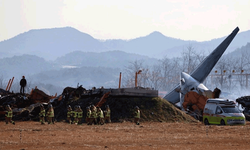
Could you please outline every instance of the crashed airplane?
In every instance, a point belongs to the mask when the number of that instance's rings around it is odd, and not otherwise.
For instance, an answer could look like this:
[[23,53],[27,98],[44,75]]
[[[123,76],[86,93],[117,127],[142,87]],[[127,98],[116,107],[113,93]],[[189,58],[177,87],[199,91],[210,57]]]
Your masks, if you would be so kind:
[[209,55],[203,61],[190,75],[184,72],[181,73],[181,79],[179,84],[169,93],[165,96],[164,95],[164,99],[168,100],[171,103],[176,105],[176,104],[180,102],[180,106],[183,111],[183,106],[184,98],[185,96],[188,92],[193,91],[197,93],[206,93],[206,91],[209,91],[207,87],[202,84],[202,83],[206,78],[209,74],[224,52],[232,41],[238,32],[240,28],[236,27],[228,37]]

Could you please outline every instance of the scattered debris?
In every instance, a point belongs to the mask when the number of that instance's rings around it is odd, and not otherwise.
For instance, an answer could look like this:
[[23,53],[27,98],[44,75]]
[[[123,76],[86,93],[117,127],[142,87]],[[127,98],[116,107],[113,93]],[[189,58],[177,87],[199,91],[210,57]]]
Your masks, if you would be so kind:
[[238,104],[241,104],[243,111],[244,116],[245,114],[246,120],[250,121],[250,96],[243,96],[238,98],[237,97],[236,102],[238,102]]
[[[32,90],[30,94],[23,95],[19,93],[10,93],[2,89],[0,89],[2,97],[0,97],[0,120],[4,120],[5,108],[6,105],[10,105],[13,110],[14,115],[13,120],[33,120],[38,121],[39,119],[40,105],[43,104],[46,112],[48,108],[48,104],[52,104],[54,108],[55,116],[55,121],[62,121],[66,120],[67,114],[67,106],[76,107],[74,106],[79,105],[83,110],[83,118],[87,117],[86,116],[86,107],[93,105],[100,107],[104,110],[105,109],[105,105],[109,105],[111,112],[111,118],[112,122],[121,122],[132,121],[134,108],[135,106],[139,106],[141,109],[141,121],[151,121],[170,122],[183,121],[192,122],[196,120],[183,112],[167,101],[158,97],[138,96],[125,95],[117,94],[118,90],[114,89],[94,88],[87,90],[81,86],[76,88],[66,87],[60,95],[50,96],[46,94],[42,91],[36,88]],[[112,91],[117,92],[112,95]]]
[[202,121],[203,115],[203,111],[207,101],[210,98],[219,98],[221,91],[220,89],[216,88],[215,88],[213,92],[209,90],[208,91],[200,92],[196,93],[198,92],[191,91],[186,94],[185,93],[184,101],[182,105],[185,111],[187,111],[189,115],[193,116],[196,119]]

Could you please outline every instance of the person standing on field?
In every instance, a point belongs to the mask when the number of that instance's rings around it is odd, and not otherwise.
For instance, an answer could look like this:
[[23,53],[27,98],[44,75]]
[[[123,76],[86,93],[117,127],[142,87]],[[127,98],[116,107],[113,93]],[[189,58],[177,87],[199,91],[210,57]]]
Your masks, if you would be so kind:
[[49,108],[46,115],[47,116],[48,124],[52,124],[53,123],[54,125],[53,117],[54,119],[54,110],[52,104],[49,104]]
[[77,114],[78,120],[78,125],[81,125],[82,123],[83,112],[80,106],[78,106],[78,111],[77,109],[78,113],[78,116]]
[[5,116],[5,120],[7,125],[9,122],[13,124],[14,126],[15,124],[16,123],[12,120],[13,114],[13,113],[11,108],[8,104],[6,108],[7,110]]
[[111,123],[111,116],[110,118],[111,112],[109,106],[110,105],[106,105],[106,110],[104,112],[105,115],[104,122]]
[[74,106],[73,117],[74,119],[73,124],[78,124],[78,106]]
[[97,124],[99,125],[103,125],[104,123],[104,117],[103,112],[100,107],[97,107]]
[[67,111],[67,122],[68,120],[69,124],[73,124],[72,123],[71,117],[73,113],[71,106],[69,104]]
[[45,116],[45,110],[43,105],[41,103],[40,107],[40,111],[39,115],[41,124],[45,124],[45,118],[44,120]]
[[87,111],[86,115],[87,113],[86,117],[86,121],[87,125],[89,125],[91,116],[91,112],[90,107],[85,108],[87,109]]
[[134,122],[138,125],[140,125],[139,121],[140,117],[140,111],[138,106],[135,107],[134,118]]
[[96,112],[96,108],[93,104],[90,109],[91,109],[91,113],[89,123],[89,125],[92,125],[92,123],[96,124],[96,119],[97,117]]

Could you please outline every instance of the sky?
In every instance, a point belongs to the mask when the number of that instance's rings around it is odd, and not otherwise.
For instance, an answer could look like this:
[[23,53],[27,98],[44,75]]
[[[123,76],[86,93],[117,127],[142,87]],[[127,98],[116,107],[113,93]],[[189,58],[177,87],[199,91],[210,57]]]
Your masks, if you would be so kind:
[[250,0],[126,0],[122,1],[116,0],[0,0],[0,41],[9,39],[21,33],[34,29],[54,28],[70,26],[80,31],[88,34],[97,39],[133,39],[138,37],[145,36],[155,31],[159,31],[166,36],[186,40],[205,41],[226,36],[237,26],[240,28],[240,32],[250,30]]

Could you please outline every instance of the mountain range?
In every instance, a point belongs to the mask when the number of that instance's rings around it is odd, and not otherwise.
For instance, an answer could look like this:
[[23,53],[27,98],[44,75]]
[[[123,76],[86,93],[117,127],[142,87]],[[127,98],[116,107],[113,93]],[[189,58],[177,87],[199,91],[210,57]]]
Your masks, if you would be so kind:
[[119,68],[123,68],[136,60],[141,60],[143,61],[145,65],[151,65],[157,63],[157,59],[142,55],[130,53],[128,53],[121,51],[115,50],[113,51],[102,52],[98,53],[94,52],[89,52],[75,51],[67,54],[63,56],[57,58],[54,62],[57,66],[64,66],[81,67],[85,66],[86,67],[102,67]]
[[[27,54],[5,58],[0,59],[0,70],[1,68],[0,77],[0,88],[5,88],[9,79],[15,76],[15,79],[12,87],[18,87],[20,79],[24,75],[29,83],[43,89],[47,88],[46,91],[50,91],[52,93],[60,93],[64,87],[70,86],[75,87],[77,83],[81,84],[86,88],[98,87],[102,86],[110,88],[118,86],[119,73],[123,71],[128,66],[136,60],[145,62],[142,64],[148,65],[148,66],[158,62],[157,59],[135,54],[126,53],[121,51],[95,52],[89,52],[75,51],[58,58],[53,61],[48,61],[43,58],[39,57],[35,55],[31,55]],[[13,88],[17,91],[18,91],[18,88]],[[56,88],[53,86],[57,86]]]
[[[191,45],[196,52],[207,51],[211,52],[224,38],[214,39],[210,41],[201,42],[193,41],[186,41],[165,36],[159,32],[154,32],[146,36],[128,40],[115,39],[113,40],[98,40],[87,34],[70,27],[63,28],[31,30],[27,32],[18,35],[10,39],[0,42],[0,85],[4,88],[11,77],[15,77],[14,83],[18,89],[19,85],[18,83],[22,75],[26,76],[29,83],[36,86],[40,84],[40,87],[45,89],[53,94],[61,92],[63,87],[70,86],[76,87],[77,83],[82,84],[86,88],[90,88],[94,86],[117,87],[119,73],[132,63],[138,60],[143,61],[143,65],[152,66],[157,63],[166,56],[170,58],[181,57],[181,52]],[[241,51],[249,48],[250,40],[250,31],[245,31],[238,34],[228,48],[226,52],[228,55],[237,56],[242,53]]]
[[[103,52],[117,50],[122,51],[128,53],[132,53],[142,55],[159,59],[161,59],[165,56],[171,58],[178,57],[185,48],[191,45],[197,51],[212,51],[224,38],[213,39],[210,41],[199,42],[195,41],[187,41],[179,39],[168,37],[156,31],[149,34],[149,35],[129,40],[113,39],[115,40],[99,40],[94,38],[90,35],[79,31],[71,27],[62,27],[64,28],[41,29],[31,30],[27,32],[18,35],[12,38],[0,42],[0,58],[9,57],[21,55],[26,54],[35,55],[43,58],[46,60],[55,60],[60,57],[62,57],[69,53],[76,51],[89,52]],[[237,48],[246,45],[250,38],[250,31],[246,31],[244,32],[240,32],[233,41],[228,48],[226,52],[231,52]]]

